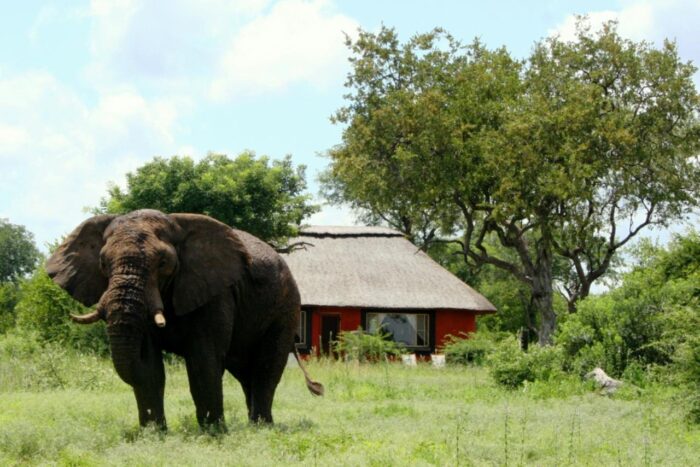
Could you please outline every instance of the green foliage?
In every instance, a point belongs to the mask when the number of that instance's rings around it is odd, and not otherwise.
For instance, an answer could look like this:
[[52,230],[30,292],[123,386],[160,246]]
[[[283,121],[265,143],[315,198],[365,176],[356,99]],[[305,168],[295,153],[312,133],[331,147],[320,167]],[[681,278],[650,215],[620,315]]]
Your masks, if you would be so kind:
[[520,386],[523,382],[548,381],[556,376],[561,376],[562,370],[562,359],[561,350],[554,346],[533,346],[526,352],[521,351],[519,340],[512,337],[501,341],[488,358],[489,371],[496,382],[501,385],[512,388]]
[[40,254],[35,245],[32,233],[28,232],[24,226],[11,224],[7,219],[0,219],[0,283],[15,281],[28,274],[33,271],[40,257]]
[[44,341],[36,332],[16,329],[0,339],[0,378],[3,382],[3,390],[8,391],[47,390],[72,388],[87,389],[98,389],[114,385],[118,379],[108,361],[97,355],[76,351],[58,343]]
[[393,356],[398,356],[404,352],[403,345],[390,339],[387,334],[381,330],[375,333],[367,333],[361,327],[354,331],[341,331],[338,336],[338,340],[334,343],[334,350],[349,359],[361,362],[375,362]]
[[15,307],[19,299],[20,291],[20,287],[17,283],[9,282],[0,283],[0,334],[5,333],[15,325]]
[[649,242],[642,242],[636,251],[638,266],[623,276],[621,286],[602,296],[590,297],[581,303],[577,312],[561,325],[556,341],[566,353],[566,367],[583,375],[597,365],[610,374],[619,377],[631,363],[645,368],[650,365],[666,365],[680,358],[677,353],[700,334],[700,257],[692,253],[700,244],[700,236],[693,232],[682,237],[677,237],[664,249],[653,247]]
[[136,406],[131,388],[118,379],[109,360],[67,351],[50,355],[42,346],[10,335],[0,337],[0,465],[222,465],[243,464],[252,466],[365,465],[506,465],[570,465],[695,465],[700,453],[700,427],[685,423],[676,388],[658,384],[627,398],[605,398],[587,393],[587,385],[574,378],[532,382],[515,392],[495,384],[484,368],[451,366],[437,370],[426,364],[407,370],[402,364],[356,365],[328,360],[308,360],[307,367],[314,378],[325,383],[328,391],[322,399],[308,395],[301,371],[284,371],[275,399],[275,426],[264,428],[247,422],[244,396],[237,382],[227,374],[224,378],[224,409],[229,432],[212,437],[198,429],[184,365],[166,363],[167,384],[165,405],[169,428],[167,435],[138,428]]
[[[385,222],[407,234],[416,244],[425,247],[437,238],[453,240],[461,249],[462,259],[473,265],[488,264],[501,269],[523,284],[539,313],[540,341],[548,343],[556,326],[553,283],[562,284],[571,309],[590,293],[591,286],[609,272],[617,251],[648,224],[666,225],[698,205],[700,189],[700,166],[692,160],[700,148],[700,98],[693,84],[694,66],[681,60],[674,43],[666,42],[658,49],[619,37],[615,23],[608,23],[596,34],[581,20],[575,42],[548,37],[537,44],[525,63],[513,59],[505,49],[489,50],[477,41],[464,47],[441,29],[418,35],[401,45],[394,30],[383,27],[376,34],[362,31],[356,41],[348,40],[353,68],[347,79],[347,105],[337,111],[334,121],[345,125],[342,143],[327,152],[332,164],[322,180],[326,194],[332,201],[348,203],[363,212],[365,220]],[[509,254],[489,247],[496,240]]]
[[318,207],[309,203],[311,196],[306,193],[305,166],[301,165],[294,168],[290,156],[277,160],[270,161],[267,157],[256,157],[253,153],[245,152],[232,159],[224,155],[212,154],[197,162],[188,157],[155,158],[132,173],[127,174],[127,187],[125,191],[117,186],[111,187],[107,198],[102,200],[99,212],[123,213],[138,209],[150,208],[169,213],[176,212],[189,212],[209,215],[227,224],[249,232],[265,240],[283,242],[294,233],[305,218],[318,211]]
[[485,330],[481,330],[476,333],[464,333],[460,336],[448,335],[442,352],[446,355],[446,360],[450,363],[479,365],[483,365],[492,352],[495,350],[499,342],[508,336],[508,333],[489,332]]
[[95,352],[105,356],[108,352],[106,329],[103,323],[98,323],[88,326],[83,326],[70,322],[69,314],[84,314],[88,310],[76,301],[49,278],[43,267],[39,267],[32,276],[22,284],[21,297],[16,306],[17,320],[17,325],[20,329],[35,332],[41,342],[53,343],[58,344],[87,352]]

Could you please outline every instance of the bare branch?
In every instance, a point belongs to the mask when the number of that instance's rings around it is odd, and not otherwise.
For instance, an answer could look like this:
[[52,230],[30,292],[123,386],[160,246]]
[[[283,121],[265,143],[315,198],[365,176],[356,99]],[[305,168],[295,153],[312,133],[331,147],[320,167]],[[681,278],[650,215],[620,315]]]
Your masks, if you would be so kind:
[[314,244],[302,241],[299,242],[295,242],[290,244],[283,247],[274,245],[274,244],[268,242],[269,245],[273,247],[276,252],[282,254],[288,254],[294,251],[302,249],[306,251],[308,245],[312,247],[315,246]]

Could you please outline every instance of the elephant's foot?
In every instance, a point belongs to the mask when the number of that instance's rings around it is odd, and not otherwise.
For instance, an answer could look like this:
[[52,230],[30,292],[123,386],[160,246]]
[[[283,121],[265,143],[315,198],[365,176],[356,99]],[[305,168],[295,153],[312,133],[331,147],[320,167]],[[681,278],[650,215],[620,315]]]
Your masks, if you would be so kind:
[[213,435],[227,434],[228,430],[224,419],[222,415],[220,418],[216,419],[198,418],[198,422],[202,431],[208,434]]

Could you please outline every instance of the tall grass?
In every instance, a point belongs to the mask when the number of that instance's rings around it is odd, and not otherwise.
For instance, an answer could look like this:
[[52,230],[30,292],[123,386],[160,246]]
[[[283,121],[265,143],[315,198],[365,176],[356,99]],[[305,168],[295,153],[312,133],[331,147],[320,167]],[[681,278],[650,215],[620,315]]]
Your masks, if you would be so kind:
[[575,378],[529,384],[515,391],[496,386],[483,368],[453,366],[438,371],[423,363],[415,369],[385,362],[374,365],[317,360],[307,363],[314,377],[326,384],[326,397],[316,399],[306,392],[302,374],[297,368],[288,368],[278,389],[274,410],[276,425],[270,428],[247,424],[243,395],[235,379],[225,376],[225,412],[229,433],[217,436],[202,434],[197,425],[183,365],[176,360],[167,365],[166,405],[169,433],[138,429],[135,403],[130,389],[116,377],[108,360],[70,353],[56,348],[22,348],[21,342],[0,341],[0,465],[31,464],[76,465],[460,465],[693,465],[700,456],[700,430],[685,423],[673,389],[653,385],[641,393],[631,391],[614,398],[602,397]]

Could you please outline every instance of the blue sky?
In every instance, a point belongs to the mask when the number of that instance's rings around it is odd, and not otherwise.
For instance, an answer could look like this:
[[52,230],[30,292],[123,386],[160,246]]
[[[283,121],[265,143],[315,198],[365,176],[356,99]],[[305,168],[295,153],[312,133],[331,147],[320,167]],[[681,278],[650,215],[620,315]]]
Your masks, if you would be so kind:
[[[296,164],[306,164],[311,193],[318,192],[316,176],[328,163],[320,154],[340,141],[342,128],[331,124],[328,117],[343,104],[343,84],[348,68],[343,33],[354,35],[358,29],[377,30],[382,23],[396,28],[402,38],[440,26],[465,42],[479,36],[490,47],[505,45],[515,56],[526,57],[534,42],[555,32],[567,38],[573,30],[574,14],[588,14],[595,25],[606,19],[618,19],[623,36],[658,43],[666,37],[677,40],[682,58],[700,63],[700,41],[695,31],[700,21],[700,0],[561,1],[343,0],[97,0],[89,1],[5,2],[0,19],[0,217],[27,226],[41,246],[62,236],[86,217],[83,207],[97,205],[109,182],[124,184],[124,175],[155,156],[188,155],[199,158],[212,151],[235,155],[247,149],[276,158],[291,154]],[[311,223],[349,224],[354,218],[348,210],[326,207]]]

